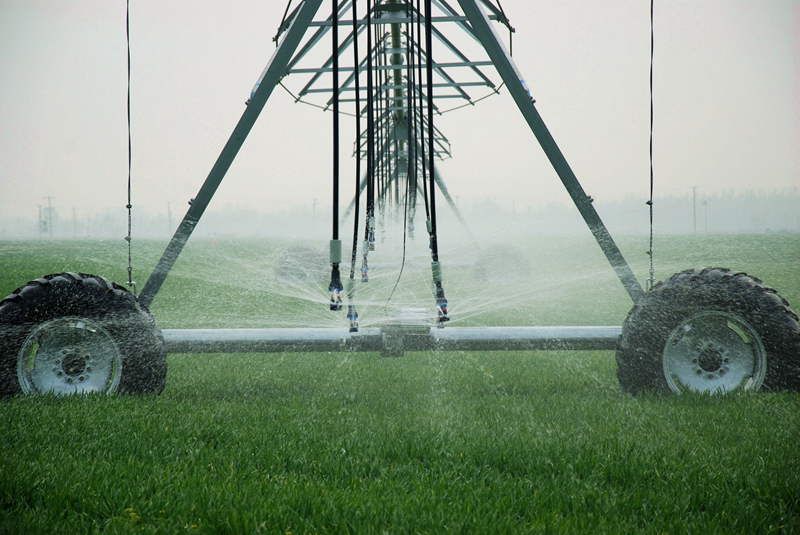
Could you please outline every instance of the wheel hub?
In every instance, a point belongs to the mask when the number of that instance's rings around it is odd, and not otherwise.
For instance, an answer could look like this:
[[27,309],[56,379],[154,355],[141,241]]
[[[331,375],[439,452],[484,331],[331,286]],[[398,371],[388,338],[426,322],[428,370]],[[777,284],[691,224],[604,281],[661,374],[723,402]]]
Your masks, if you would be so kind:
[[25,340],[19,353],[17,370],[19,383],[23,393],[51,393],[60,395],[82,393],[112,393],[117,389],[121,375],[122,361],[120,353],[110,334],[96,322],[88,319],[65,317],[44,322],[36,327]]
[[740,390],[757,390],[762,385],[766,369],[766,352],[758,334],[748,322],[735,314],[717,311],[705,311],[697,314],[682,322],[670,335],[664,349],[662,361],[665,377],[670,388],[675,392],[690,391],[706,393],[722,393]]
[[714,346],[709,345],[701,349],[699,357],[695,361],[701,371],[716,373],[719,372],[723,369],[723,364],[724,358],[720,349]]
[[66,353],[61,362],[61,367],[64,374],[74,377],[78,376],[86,370],[88,354],[79,354],[76,348],[71,348],[63,351]]

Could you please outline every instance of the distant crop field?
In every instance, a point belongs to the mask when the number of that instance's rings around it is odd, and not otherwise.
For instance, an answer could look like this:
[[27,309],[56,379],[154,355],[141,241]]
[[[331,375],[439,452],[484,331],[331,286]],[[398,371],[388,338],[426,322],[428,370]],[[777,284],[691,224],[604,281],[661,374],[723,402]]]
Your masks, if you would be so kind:
[[[610,533],[791,533],[800,531],[800,394],[764,393],[723,397],[679,396],[630,397],[619,391],[612,352],[543,352],[411,353],[399,359],[384,359],[375,354],[170,355],[166,392],[157,397],[17,398],[0,403],[0,533],[158,532],[311,533],[503,532]],[[530,242],[486,249],[486,254],[443,254],[448,293],[455,325],[620,324],[631,304],[591,240],[532,238]],[[332,315],[324,308],[326,282],[309,265],[325,245],[254,241],[206,240],[191,243],[152,308],[161,327],[347,326],[343,315]],[[774,287],[797,308],[800,303],[800,235],[666,237],[659,240],[658,278],[686,268],[714,265],[750,272]],[[60,271],[83,271],[125,282],[125,242],[0,242],[0,294],[5,295],[31,278]],[[426,263],[413,256],[392,305],[383,303],[397,276],[397,257],[388,255],[382,262],[378,254],[362,314],[365,324],[404,305],[432,307]],[[141,284],[159,255],[162,243],[136,242],[137,279]],[[643,238],[626,238],[620,244],[641,278],[647,271]]]

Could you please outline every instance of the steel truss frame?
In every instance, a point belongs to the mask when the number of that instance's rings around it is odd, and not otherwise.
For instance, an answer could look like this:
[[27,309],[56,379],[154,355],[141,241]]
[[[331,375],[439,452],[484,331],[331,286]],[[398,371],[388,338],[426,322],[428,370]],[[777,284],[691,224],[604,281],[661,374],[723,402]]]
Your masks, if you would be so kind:
[[[314,351],[399,349],[526,349],[547,348],[606,349],[614,347],[620,331],[618,327],[588,327],[458,328],[436,329],[398,324],[381,329],[365,329],[362,333],[347,334],[345,329],[165,330],[168,349],[175,351]],[[488,0],[456,0],[463,14],[458,13],[447,0],[433,0],[434,4],[447,15],[431,19],[438,24],[456,24],[478,42],[489,57],[489,61],[471,61],[457,50],[442,32],[435,28],[436,39],[459,58],[458,62],[434,63],[434,70],[446,81],[435,86],[453,88],[461,99],[473,102],[465,88],[483,86],[497,90],[497,86],[480,68],[493,65],[525,120],[630,298],[635,302],[645,293],[594,207],[592,198],[587,195],[539,114],[529,88],[489,21],[498,20],[514,31],[504,14]],[[318,69],[298,68],[298,63],[320,41],[331,26],[331,18],[315,21],[324,0],[303,0],[285,19],[276,36],[277,47],[252,92],[246,108],[139,295],[140,304],[149,307],[159,291],[276,86],[289,74],[304,73],[314,75],[298,97],[327,91],[313,86],[331,68],[332,58]],[[409,67],[399,60],[402,54],[394,42],[387,50],[398,55],[390,63],[378,67],[395,75],[394,83],[379,90],[395,90],[399,108],[406,97],[403,91],[402,72]],[[479,81],[459,83],[447,71],[452,68],[467,69],[479,76]],[[392,33],[400,32],[402,24],[410,21],[406,15],[398,15],[394,20],[375,18],[373,24],[393,24]],[[339,91],[352,91],[353,69]],[[350,0],[341,0],[338,11],[343,15],[351,5]],[[352,31],[341,44],[340,53],[354,38]],[[302,39],[309,29],[317,30],[301,47]],[[352,28],[352,20],[340,20],[342,28]],[[357,21],[358,33],[366,27],[366,19]],[[445,193],[444,183],[436,171],[436,180]],[[458,212],[449,195],[444,195],[452,207]],[[387,115],[403,110],[386,110]],[[382,6],[395,4],[390,0]]]

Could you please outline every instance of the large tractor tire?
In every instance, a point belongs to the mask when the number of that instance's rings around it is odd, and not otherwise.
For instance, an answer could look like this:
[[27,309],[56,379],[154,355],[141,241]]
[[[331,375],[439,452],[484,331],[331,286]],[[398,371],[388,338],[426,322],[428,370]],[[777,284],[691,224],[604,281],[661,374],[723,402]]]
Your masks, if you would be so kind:
[[734,273],[724,268],[708,268],[701,270],[688,270],[674,275],[666,281],[657,285],[635,304],[624,323],[616,356],[619,380],[623,390],[632,394],[651,392],[679,393],[683,392],[722,393],[763,390],[800,390],[800,324],[789,303],[761,281],[744,273]]
[[124,288],[98,276],[72,273],[61,273],[37,279],[16,290],[0,302],[0,398],[20,394],[51,394],[62,395],[98,393],[158,394],[164,389],[166,374],[165,348],[162,336],[149,312],[139,304],[134,295]]

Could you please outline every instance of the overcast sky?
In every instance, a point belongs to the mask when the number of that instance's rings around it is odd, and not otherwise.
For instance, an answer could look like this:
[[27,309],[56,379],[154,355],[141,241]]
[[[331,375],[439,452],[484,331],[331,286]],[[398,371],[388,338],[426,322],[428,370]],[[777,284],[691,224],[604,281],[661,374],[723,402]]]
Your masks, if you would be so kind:
[[[706,191],[790,188],[800,186],[800,2],[789,0],[656,0],[656,169],[658,194],[681,194],[695,185]],[[0,0],[0,210],[4,216],[32,216],[48,194],[63,211],[76,207],[82,213],[124,206],[126,173],[124,0]],[[252,86],[275,47],[271,41],[286,1],[132,0],[134,191],[136,208],[164,212],[169,201],[176,212],[196,192],[239,117]],[[560,1],[502,0],[517,30],[514,42],[515,58],[537,101],[538,108],[589,194],[600,199],[647,196],[649,4],[646,0]],[[326,200],[330,194],[330,115],[293,102],[285,93],[277,89],[212,204],[272,210]],[[440,167],[453,193],[465,202],[488,198],[520,205],[566,201],[565,193],[507,93],[503,93],[473,108],[446,116],[437,124],[452,141],[454,158]],[[349,160],[344,175],[351,176]]]

